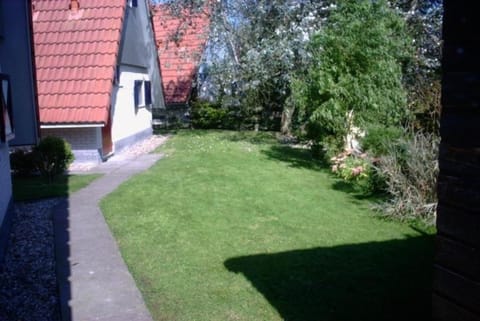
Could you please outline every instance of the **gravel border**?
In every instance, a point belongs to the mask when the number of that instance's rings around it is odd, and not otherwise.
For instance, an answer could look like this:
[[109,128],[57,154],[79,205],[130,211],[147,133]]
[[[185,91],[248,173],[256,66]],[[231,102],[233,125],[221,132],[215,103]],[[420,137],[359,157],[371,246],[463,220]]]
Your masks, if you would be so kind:
[[5,260],[0,268],[0,320],[44,321],[60,321],[59,304],[55,266],[54,238],[52,214],[52,208],[59,202],[61,198],[54,198],[39,201],[18,203],[14,205],[14,213]]

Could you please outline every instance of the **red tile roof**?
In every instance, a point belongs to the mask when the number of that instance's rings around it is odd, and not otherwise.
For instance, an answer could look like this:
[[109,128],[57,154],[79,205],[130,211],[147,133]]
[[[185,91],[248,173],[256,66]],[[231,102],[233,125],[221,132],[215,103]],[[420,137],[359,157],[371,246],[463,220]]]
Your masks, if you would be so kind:
[[203,12],[197,13],[184,13],[182,18],[172,15],[171,11],[164,5],[157,5],[153,7],[153,22],[156,41],[160,62],[165,101],[167,104],[180,103],[186,103],[189,98],[192,89],[193,81],[206,44],[210,24],[210,20],[208,14]]
[[70,10],[71,0],[33,0],[33,22],[40,120],[42,124],[67,124],[106,123],[108,119],[115,69],[121,36],[121,30],[127,0],[78,0],[80,6],[78,10]]

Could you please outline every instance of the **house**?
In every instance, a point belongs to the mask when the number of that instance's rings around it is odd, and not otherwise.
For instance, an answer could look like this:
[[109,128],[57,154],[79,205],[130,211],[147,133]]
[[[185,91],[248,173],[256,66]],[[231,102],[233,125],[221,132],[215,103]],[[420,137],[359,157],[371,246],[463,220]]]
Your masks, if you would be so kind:
[[152,134],[152,108],[164,108],[164,102],[149,7],[146,0],[33,0],[33,23],[40,118],[41,136],[58,136],[67,140],[72,146],[73,152],[77,161],[104,161],[111,155]]
[[12,204],[12,192],[11,175],[9,159],[9,147],[14,143],[18,145],[33,145],[37,143],[38,137],[38,128],[35,77],[32,39],[31,16],[31,0],[0,0],[0,128],[0,180],[1,184],[0,193],[0,261],[3,259],[10,227],[11,219],[13,215]]
[[188,104],[195,86],[196,75],[201,61],[203,57],[208,37],[210,25],[210,18],[209,13],[204,11],[194,12],[185,10],[182,14],[178,15],[174,14],[166,5],[159,4],[152,6],[153,22],[156,44],[160,61],[160,65],[163,88],[167,113],[175,115],[180,118],[183,113],[188,112]]

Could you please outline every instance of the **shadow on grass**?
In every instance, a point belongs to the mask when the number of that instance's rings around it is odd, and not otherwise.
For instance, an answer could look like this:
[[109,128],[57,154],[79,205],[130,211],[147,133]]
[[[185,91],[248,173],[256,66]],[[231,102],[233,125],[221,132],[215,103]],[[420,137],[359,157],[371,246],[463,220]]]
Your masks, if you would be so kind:
[[187,136],[185,137],[194,136],[206,136],[218,130],[204,130],[200,129],[182,128],[162,128],[160,129],[154,129],[153,133],[157,135],[170,135]]
[[90,174],[88,175],[59,175],[54,178],[52,182],[50,182],[45,178],[41,176],[17,177],[12,177],[14,201],[28,201],[54,197],[64,197],[86,186],[94,180],[101,176],[100,174]]
[[37,200],[50,197],[57,197],[68,196],[69,192],[69,175],[59,175],[50,182],[43,176],[23,177],[13,177],[12,181],[13,189],[13,193],[15,201],[20,201]]
[[358,200],[367,200],[373,203],[380,203],[386,200],[388,196],[387,194],[378,192],[374,193],[369,193],[362,191],[352,183],[341,180],[336,177],[332,174],[332,177],[336,180],[332,184],[332,189],[346,193]]
[[358,201],[368,201],[376,204],[381,203],[386,200],[387,196],[386,194],[378,193],[367,193],[361,190],[353,184],[340,179],[331,172],[329,166],[326,162],[314,157],[310,149],[297,148],[286,145],[277,145],[272,146],[267,149],[262,151],[269,159],[287,163],[294,168],[305,168],[305,169],[321,171],[328,174],[332,180],[332,189],[345,193],[350,195],[355,203]]
[[325,163],[319,160],[314,157],[309,149],[296,148],[286,145],[274,145],[269,148],[261,152],[270,159],[275,160],[287,163],[292,167],[297,168],[302,168],[316,170],[325,170],[329,167]]
[[155,128],[153,131],[153,134],[156,135],[174,135],[178,133],[178,130],[174,129],[159,128]]
[[229,259],[223,263],[229,271],[243,274],[252,284],[279,313],[284,320],[314,321],[343,320],[430,320],[431,285],[434,243],[433,235],[425,235],[396,240],[298,250],[271,254],[263,254],[239,257]]
[[248,142],[252,144],[272,144],[276,143],[275,133],[269,132],[264,132],[258,131],[260,132],[248,131],[234,131],[224,134],[223,139],[234,142],[244,141]]

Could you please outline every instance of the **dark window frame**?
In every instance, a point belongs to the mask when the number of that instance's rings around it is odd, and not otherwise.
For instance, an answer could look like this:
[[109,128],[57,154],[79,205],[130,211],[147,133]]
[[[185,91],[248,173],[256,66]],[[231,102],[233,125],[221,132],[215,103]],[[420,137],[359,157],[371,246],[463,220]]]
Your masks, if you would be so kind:
[[0,141],[5,142],[14,138],[15,136],[12,101],[10,76],[0,73]]
[[115,66],[114,80],[114,84],[116,85],[120,85],[120,66],[118,65]]
[[151,106],[152,104],[152,100],[151,85],[151,81],[147,80],[145,81],[144,82],[144,100],[145,106]]
[[134,83],[134,106],[136,107],[140,107],[140,98],[142,85],[143,81],[141,80],[135,80]]

